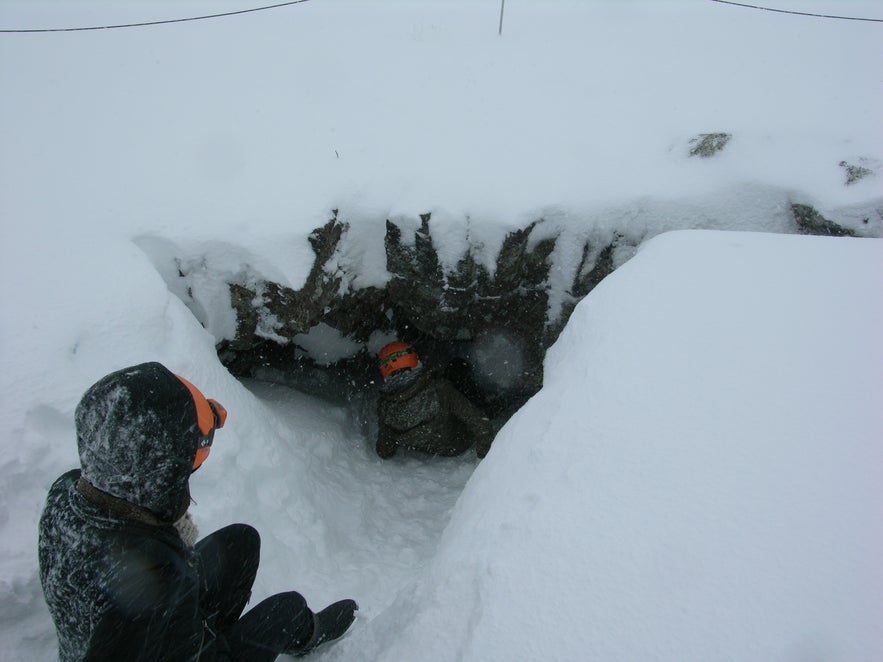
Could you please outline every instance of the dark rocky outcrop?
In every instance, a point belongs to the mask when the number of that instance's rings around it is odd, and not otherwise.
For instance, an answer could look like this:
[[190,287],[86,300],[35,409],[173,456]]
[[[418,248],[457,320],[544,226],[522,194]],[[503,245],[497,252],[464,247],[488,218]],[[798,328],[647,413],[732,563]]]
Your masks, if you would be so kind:
[[691,148],[689,152],[690,156],[697,156],[703,158],[708,158],[713,156],[722,150],[729,142],[732,137],[731,133],[712,133],[700,134],[690,141]]
[[799,234],[805,234],[827,236],[856,236],[855,232],[836,223],[827,219],[811,206],[800,204],[792,204],[791,208]]
[[[368,351],[368,340],[377,332],[415,342],[431,367],[453,370],[452,376],[493,415],[506,418],[542,386],[542,364],[546,349],[554,342],[577,303],[615,269],[617,250],[633,251],[641,239],[615,234],[610,239],[584,239],[581,257],[564,292],[553,290],[550,274],[558,237],[538,232],[542,219],[506,235],[491,270],[468,248],[453,268],[443,267],[431,233],[432,214],[423,214],[416,229],[406,230],[393,220],[386,220],[384,244],[389,281],[382,287],[352,288],[353,274],[345,273],[336,257],[349,226],[334,211],[328,222],[308,237],[316,259],[302,288],[295,290],[267,280],[229,284],[230,301],[238,322],[235,338],[221,342],[218,349],[221,359],[235,375],[277,378],[322,395],[343,396],[367,391],[376,377],[373,355]],[[330,329],[350,341],[362,344],[362,349],[334,362],[319,362],[300,346],[299,336],[319,327]],[[853,237],[855,232],[830,220],[808,205],[794,203],[790,205],[797,233]],[[554,294],[558,306],[549,305]]]
[[875,174],[875,170],[873,169],[871,160],[862,158],[858,163],[850,163],[844,160],[839,163],[839,166],[844,169],[846,176],[845,184],[848,186],[852,185],[866,178]]
[[[568,304],[558,319],[548,319],[550,258],[556,242],[554,238],[531,239],[538,221],[505,237],[492,273],[469,250],[450,272],[443,269],[430,233],[431,214],[424,214],[413,238],[404,239],[401,227],[387,220],[385,242],[387,271],[392,275],[385,288],[350,289],[343,286],[342,274],[326,268],[348,226],[334,215],[309,237],[316,259],[303,288],[297,291],[266,280],[254,287],[230,284],[230,300],[238,321],[236,337],[219,345],[219,356],[235,375],[252,376],[259,369],[273,369],[276,374],[306,372],[312,375],[307,381],[316,382],[317,365],[297,346],[296,338],[322,322],[354,341],[365,342],[378,331],[417,343],[433,367],[457,366],[458,378],[467,381],[474,394],[493,414],[511,413],[542,386],[542,361],[546,350],[560,332],[572,307],[613,269],[612,246],[601,248],[599,257],[589,264],[592,247],[586,244]],[[359,390],[374,379],[373,357],[365,350],[333,366],[322,366],[322,372],[339,371],[345,382]]]

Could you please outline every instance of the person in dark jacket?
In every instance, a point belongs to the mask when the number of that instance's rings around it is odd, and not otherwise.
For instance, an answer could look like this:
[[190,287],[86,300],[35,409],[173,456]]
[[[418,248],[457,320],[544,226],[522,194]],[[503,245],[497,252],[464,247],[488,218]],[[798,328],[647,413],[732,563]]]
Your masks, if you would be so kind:
[[314,615],[300,594],[292,591],[271,596],[243,615],[259,564],[260,536],[247,524],[233,524],[213,533],[191,547],[183,537],[190,500],[189,477],[208,456],[215,432],[226,420],[225,408],[155,361],[126,368],[104,377],[85,393],[76,410],[76,429],[81,468],[64,474],[51,486],[39,526],[39,564],[43,591],[58,634],[60,660],[177,661],[247,660],[255,662],[275,660],[280,653],[304,655],[321,643],[341,636],[354,620],[355,601],[341,600]]
[[424,369],[412,344],[397,341],[386,345],[378,355],[378,366],[384,380],[378,400],[378,437],[376,443],[376,453],[383,459],[394,455],[399,446],[435,455],[452,456],[461,454],[475,444],[478,458],[485,457],[493,440],[493,427],[488,417],[459,391],[449,380]]

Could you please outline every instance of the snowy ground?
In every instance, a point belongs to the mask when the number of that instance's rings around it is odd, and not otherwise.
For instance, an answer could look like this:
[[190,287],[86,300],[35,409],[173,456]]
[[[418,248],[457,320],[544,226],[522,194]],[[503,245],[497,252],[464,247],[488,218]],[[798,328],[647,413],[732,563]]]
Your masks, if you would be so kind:
[[[363,611],[351,634],[320,657],[333,660],[864,660],[882,659],[881,492],[883,243],[880,239],[839,240],[746,233],[672,233],[656,238],[583,301],[547,360],[546,386],[501,432],[489,458],[377,460],[363,421],[367,403],[334,404],[266,383],[237,383],[219,363],[213,346],[224,332],[224,309],[210,309],[205,330],[158,271],[157,254],[202,262],[204,278],[246,271],[297,286],[311,264],[306,235],[337,207],[353,225],[348,243],[365,285],[383,280],[382,231],[384,219],[430,211],[443,221],[434,239],[453,253],[469,229],[491,255],[506,231],[543,215],[566,237],[627,226],[637,235],[693,227],[780,231],[791,200],[870,219],[864,235],[881,236],[881,24],[795,17],[695,0],[664,2],[508,2],[501,38],[498,1],[401,2],[312,0],[292,7],[203,22],[102,32],[0,35],[0,449],[0,659],[52,659],[55,641],[36,575],[36,523],[50,482],[77,463],[72,411],[84,389],[109,371],[146,360],[160,360],[227,405],[231,416],[206,467],[194,476],[195,516],[204,533],[235,520],[256,524],[265,539],[255,598],[295,586],[315,605],[346,595],[357,598]],[[66,27],[167,19],[256,6],[256,2],[64,2],[0,0],[0,28]],[[775,0],[776,7],[883,19],[878,1]],[[732,131],[732,145],[705,162],[685,157],[689,138],[706,131]],[[877,173],[847,188],[839,161],[863,159]]]

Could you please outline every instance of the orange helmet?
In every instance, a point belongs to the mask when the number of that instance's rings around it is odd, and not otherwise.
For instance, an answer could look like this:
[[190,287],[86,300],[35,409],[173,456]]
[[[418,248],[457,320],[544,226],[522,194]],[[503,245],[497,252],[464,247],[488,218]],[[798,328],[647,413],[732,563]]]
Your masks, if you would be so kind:
[[419,362],[419,357],[411,345],[404,342],[397,341],[390,343],[383,347],[378,355],[378,365],[382,376],[385,379],[395,372],[404,368],[412,368],[417,366]]

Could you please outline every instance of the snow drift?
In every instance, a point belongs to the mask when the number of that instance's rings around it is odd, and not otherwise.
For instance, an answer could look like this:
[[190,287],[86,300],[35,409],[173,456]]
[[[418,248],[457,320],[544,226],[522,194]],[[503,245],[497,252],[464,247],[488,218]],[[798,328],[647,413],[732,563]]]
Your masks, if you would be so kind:
[[871,660],[883,657],[883,574],[881,570],[883,497],[879,472],[883,458],[883,392],[881,388],[883,309],[878,289],[883,281],[883,242],[713,233],[671,233],[656,239],[582,301],[546,360],[546,385],[506,426],[464,490],[430,567],[368,631],[388,635],[365,651],[364,637],[352,636],[336,659],[456,661],[475,660]]

